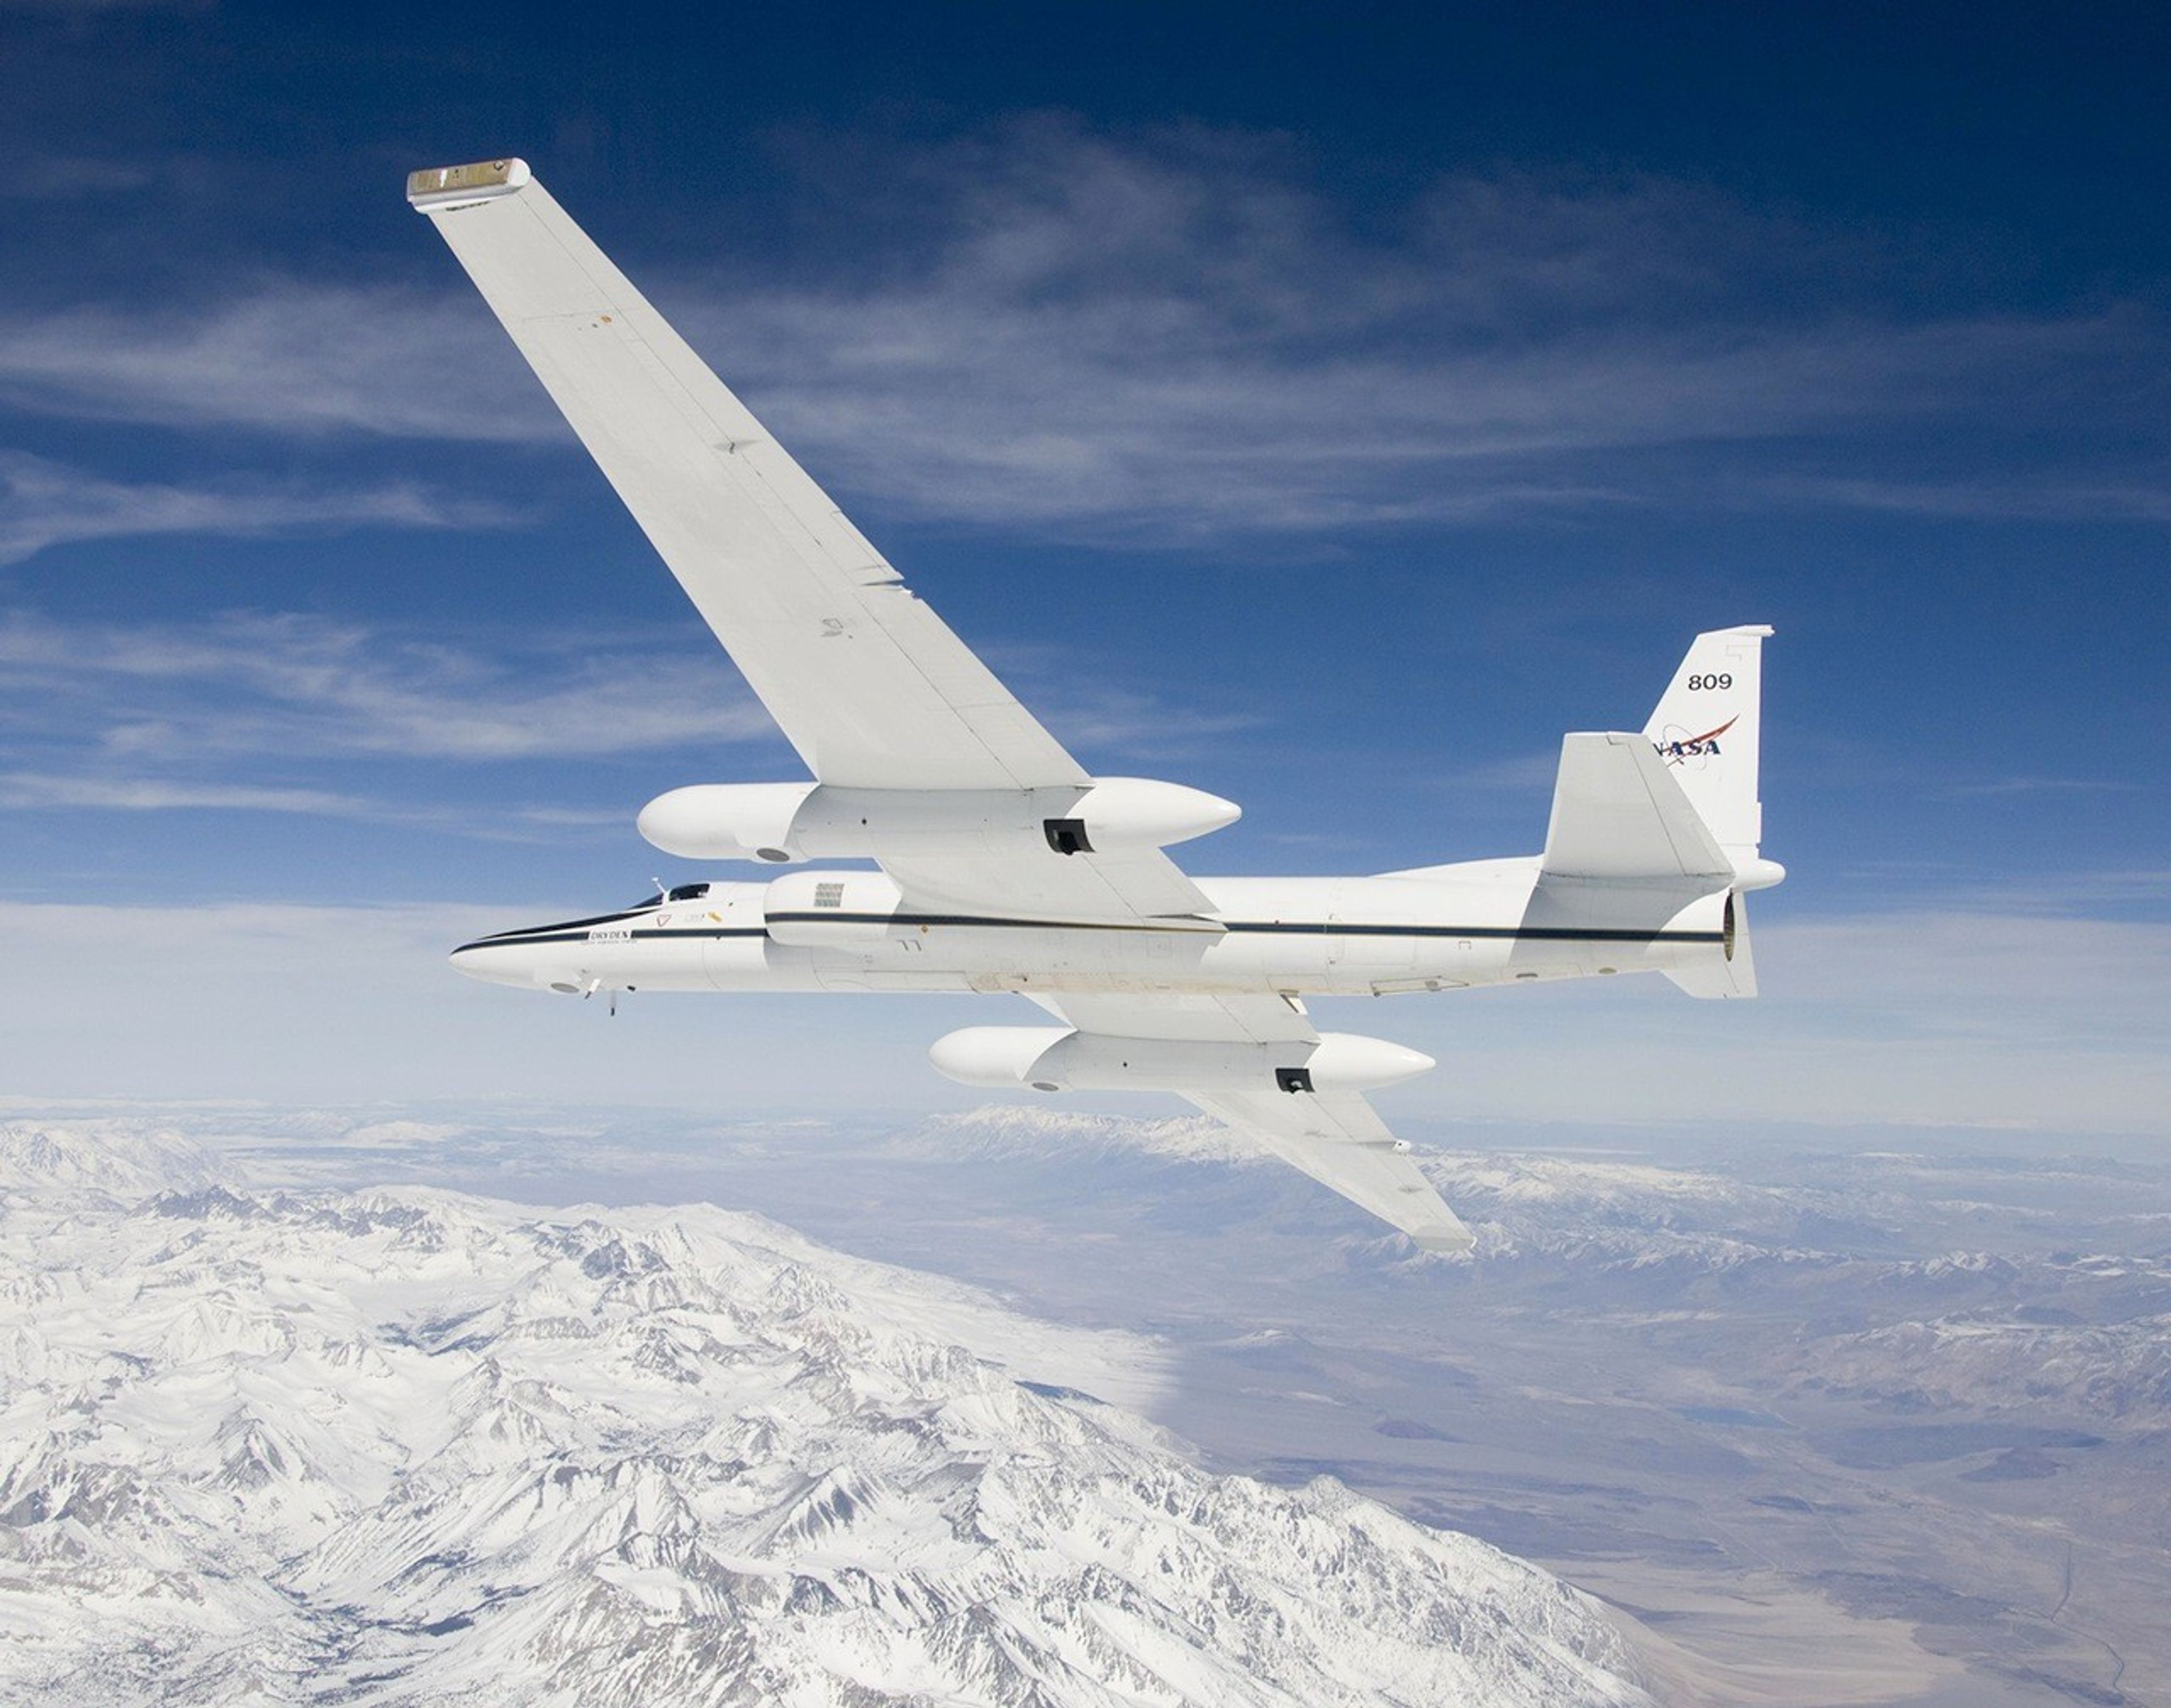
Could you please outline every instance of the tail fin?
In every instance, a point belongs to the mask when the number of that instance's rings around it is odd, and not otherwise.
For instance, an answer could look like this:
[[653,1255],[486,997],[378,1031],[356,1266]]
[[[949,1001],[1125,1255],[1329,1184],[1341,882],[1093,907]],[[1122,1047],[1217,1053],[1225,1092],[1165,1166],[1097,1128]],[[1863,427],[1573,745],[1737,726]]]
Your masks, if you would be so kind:
[[1758,859],[1761,826],[1759,782],[1761,641],[1773,631],[1767,626],[1746,626],[1699,634],[1695,639],[1643,731],[1722,849],[1738,868],[1747,869]]

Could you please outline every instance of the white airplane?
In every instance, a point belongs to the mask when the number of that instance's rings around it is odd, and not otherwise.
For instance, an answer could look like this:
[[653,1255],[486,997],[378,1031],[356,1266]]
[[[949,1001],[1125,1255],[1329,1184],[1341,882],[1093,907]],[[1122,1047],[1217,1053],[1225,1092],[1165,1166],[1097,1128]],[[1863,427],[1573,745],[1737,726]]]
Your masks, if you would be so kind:
[[764,881],[685,884],[616,911],[487,936],[453,953],[462,973],[517,986],[591,996],[599,991],[1016,992],[1059,1023],[963,1029],[933,1045],[934,1066],[963,1084],[1014,1090],[1152,1090],[1177,1093],[1436,1252],[1466,1249],[1471,1238],[1364,1095],[1434,1067],[1431,1057],[1388,1041],[1314,1029],[1305,995],[1379,995],[1658,970],[1697,997],[1756,994],[1740,894],[1778,883],[1784,869],[1759,855],[1760,626],[1699,634],[1643,732],[1566,735],[1543,853],[1354,878],[1190,878],[1163,851],[1235,822],[1237,805],[1180,784],[1089,774],[955,636],[534,180],[523,161],[506,159],[412,174],[408,200],[432,221],[727,653],[806,762],[812,781],[682,787],[648,803],[638,829],[659,850],[692,861],[871,861],[878,868],[796,870]]

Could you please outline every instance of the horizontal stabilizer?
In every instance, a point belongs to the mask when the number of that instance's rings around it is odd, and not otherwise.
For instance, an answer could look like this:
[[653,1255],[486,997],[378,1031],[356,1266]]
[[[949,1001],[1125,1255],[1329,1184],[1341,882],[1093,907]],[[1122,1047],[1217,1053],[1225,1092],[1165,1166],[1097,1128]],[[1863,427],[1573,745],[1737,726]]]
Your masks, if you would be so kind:
[[1544,877],[1584,880],[1691,880],[1710,890],[1732,883],[1734,868],[1649,740],[1639,735],[1615,732],[1565,735],[1541,871]]

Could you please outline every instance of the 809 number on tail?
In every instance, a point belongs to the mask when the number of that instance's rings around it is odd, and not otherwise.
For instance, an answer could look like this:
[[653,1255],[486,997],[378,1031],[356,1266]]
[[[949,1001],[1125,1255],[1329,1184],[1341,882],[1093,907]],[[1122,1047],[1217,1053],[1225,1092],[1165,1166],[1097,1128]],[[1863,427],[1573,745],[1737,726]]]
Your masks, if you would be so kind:
[[1719,673],[1716,674],[1692,674],[1687,678],[1686,687],[1691,691],[1730,689],[1734,685],[1734,677],[1729,674]]

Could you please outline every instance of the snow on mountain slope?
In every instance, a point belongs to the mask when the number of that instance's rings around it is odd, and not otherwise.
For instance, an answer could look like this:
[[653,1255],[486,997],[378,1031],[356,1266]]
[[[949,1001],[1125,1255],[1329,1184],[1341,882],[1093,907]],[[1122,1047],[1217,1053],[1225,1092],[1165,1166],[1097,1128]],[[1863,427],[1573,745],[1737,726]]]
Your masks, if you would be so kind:
[[1911,1415],[1969,1408],[1992,1415],[2032,1410],[2053,1399],[2078,1415],[2147,1423],[2171,1412],[2171,1315],[2107,1324],[2034,1324],[1987,1314],[1900,1322],[1827,1338],[1773,1379],[1798,1388],[1813,1381],[1820,1392],[1858,1398]]
[[1039,1376],[1118,1369],[1140,1342],[1035,1325],[967,1289],[836,1255],[757,1218],[703,1208],[544,1214],[434,1191],[244,1195],[213,1184],[131,1205],[39,1191],[35,1176],[72,1184],[97,1145],[51,1129],[21,1152],[0,1224],[0,1697],[61,1705],[150,1703],[1023,1705],[1642,1704],[1612,1630],[1583,1597],[1473,1539],[1422,1528],[1326,1480],[1294,1491],[1201,1473],[1147,1424]]
[[74,1190],[131,1200],[163,1190],[191,1190],[210,1183],[217,1167],[211,1156],[195,1142],[174,1132],[131,1118],[66,1126],[24,1122],[0,1122],[0,1192],[27,1191],[49,1198]]
[[952,1160],[974,1157],[998,1158],[1109,1157],[1127,1154],[1214,1163],[1279,1163],[1262,1148],[1211,1117],[1193,1116],[1149,1120],[1032,1105],[987,1104],[967,1110],[925,1117],[898,1137],[894,1147],[899,1154],[919,1154]]

